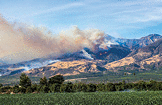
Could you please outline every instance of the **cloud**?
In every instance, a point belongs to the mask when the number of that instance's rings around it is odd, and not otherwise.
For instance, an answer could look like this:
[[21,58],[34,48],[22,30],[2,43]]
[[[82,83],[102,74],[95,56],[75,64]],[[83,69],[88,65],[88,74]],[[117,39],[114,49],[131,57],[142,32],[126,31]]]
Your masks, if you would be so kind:
[[[43,11],[37,12],[33,14],[27,16],[35,16],[49,13],[54,12],[58,11],[57,12],[59,11],[66,10],[68,9],[77,7],[85,5],[83,4],[85,3],[77,2],[76,3],[72,3],[59,6],[54,7],[49,9],[47,9]],[[25,17],[24,15],[23,17]]]
[[[160,0],[155,1],[151,0],[146,0],[142,1],[136,0],[135,1],[131,1],[107,2],[102,2],[95,5],[89,5],[86,9],[92,10],[94,12],[90,12],[92,13],[85,15],[79,17],[82,18],[89,18],[87,19],[94,18],[101,18],[101,19],[105,17],[106,19],[111,21],[113,22],[108,25],[114,25],[114,24],[118,25],[118,23],[125,23],[123,24],[127,25],[131,23],[139,23],[139,22],[143,23],[156,21],[161,22],[162,20],[162,7],[159,5],[162,4],[162,1]],[[93,10],[91,9],[89,8],[93,8]]]
[[[16,7],[17,4],[13,2],[14,7],[11,7],[13,11],[9,8],[8,7],[6,11],[6,7],[2,5],[0,7],[0,11],[4,13],[7,18],[7,20],[12,20],[10,21],[16,20],[24,22],[28,22],[32,23],[38,27],[40,23],[41,24],[54,29],[50,29],[55,33],[58,33],[58,30],[67,29],[67,27],[71,26],[72,25],[76,25],[80,27],[81,29],[94,28],[100,29],[105,31],[106,32],[117,32],[121,34],[127,34],[126,31],[130,32],[131,34],[132,30],[138,29],[142,29],[159,24],[162,22],[162,0],[132,0],[134,1],[126,0],[118,0],[114,1],[110,0],[89,0],[91,1],[84,0],[80,1],[76,0],[77,1],[63,1],[59,2],[53,1],[47,2],[43,1],[41,5],[41,1],[37,6],[35,1],[33,2],[29,1],[29,5],[31,2],[32,6],[27,5],[27,6],[23,8],[21,4],[22,2],[17,6]],[[21,9],[19,8],[21,5]],[[7,7],[7,2],[6,5]]]

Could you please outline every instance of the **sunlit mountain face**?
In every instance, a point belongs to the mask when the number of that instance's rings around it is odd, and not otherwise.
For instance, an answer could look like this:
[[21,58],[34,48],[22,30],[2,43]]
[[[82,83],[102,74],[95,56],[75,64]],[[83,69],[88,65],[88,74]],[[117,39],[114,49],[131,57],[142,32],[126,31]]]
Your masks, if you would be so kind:
[[51,54],[48,56],[31,60],[20,62],[18,63],[8,64],[2,61],[1,62],[0,67],[1,71],[0,72],[0,76],[5,75],[13,75],[19,73],[37,68],[45,67],[46,66],[57,62],[66,61],[70,61],[79,60],[83,59],[92,61],[99,60],[103,60],[107,62],[108,63],[119,60],[125,57],[131,53],[132,51],[136,51],[135,50],[146,46],[157,41],[162,38],[162,36],[157,34],[150,34],[149,36],[143,37],[139,39],[125,39],[115,38],[109,35],[104,35],[102,39],[102,40],[99,38],[93,41],[93,48],[84,47],[84,48],[79,50],[75,52],[71,52],[63,53],[58,56],[53,56],[53,54]]

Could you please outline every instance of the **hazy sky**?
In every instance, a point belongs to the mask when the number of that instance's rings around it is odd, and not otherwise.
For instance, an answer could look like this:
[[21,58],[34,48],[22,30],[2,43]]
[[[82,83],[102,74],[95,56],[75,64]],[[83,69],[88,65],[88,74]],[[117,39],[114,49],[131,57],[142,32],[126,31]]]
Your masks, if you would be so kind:
[[99,29],[103,31],[107,34],[111,35],[115,37],[130,38],[139,38],[147,35],[153,33],[162,34],[162,0],[0,0],[0,12],[4,18],[11,22],[21,22],[36,26],[45,26],[54,33],[58,33],[62,30],[67,30],[75,25],[82,30],[87,29],[93,29],[91,28]]

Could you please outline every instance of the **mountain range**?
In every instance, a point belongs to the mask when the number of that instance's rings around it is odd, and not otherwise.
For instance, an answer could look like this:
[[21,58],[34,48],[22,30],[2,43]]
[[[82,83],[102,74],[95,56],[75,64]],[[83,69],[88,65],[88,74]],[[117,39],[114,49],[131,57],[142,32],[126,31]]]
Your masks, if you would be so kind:
[[139,39],[131,39],[115,38],[109,35],[105,35],[104,38],[103,43],[97,46],[98,47],[97,51],[92,51],[92,50],[88,48],[81,49],[81,50],[76,52],[63,54],[55,58],[50,57],[46,58],[39,58],[14,64],[7,64],[3,62],[0,65],[0,76],[13,75],[15,75],[24,72],[29,75],[34,76],[40,77],[44,75],[44,76],[49,77],[57,74],[61,74],[65,76],[78,75],[82,73],[108,73],[108,71],[114,72],[123,71],[131,72],[134,70],[141,72],[139,71],[146,71],[150,70],[155,69],[159,70],[162,66],[162,36],[157,34],[150,34],[149,36],[143,37]]

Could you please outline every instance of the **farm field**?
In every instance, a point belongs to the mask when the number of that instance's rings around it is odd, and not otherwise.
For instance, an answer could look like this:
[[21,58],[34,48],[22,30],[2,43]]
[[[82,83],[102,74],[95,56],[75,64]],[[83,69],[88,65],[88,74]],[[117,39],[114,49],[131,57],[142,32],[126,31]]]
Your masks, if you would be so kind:
[[0,105],[105,105],[127,105],[125,104],[132,105],[162,105],[162,91],[131,91],[127,92],[86,92],[66,93],[41,93],[31,94],[33,93],[27,94],[0,94]]

